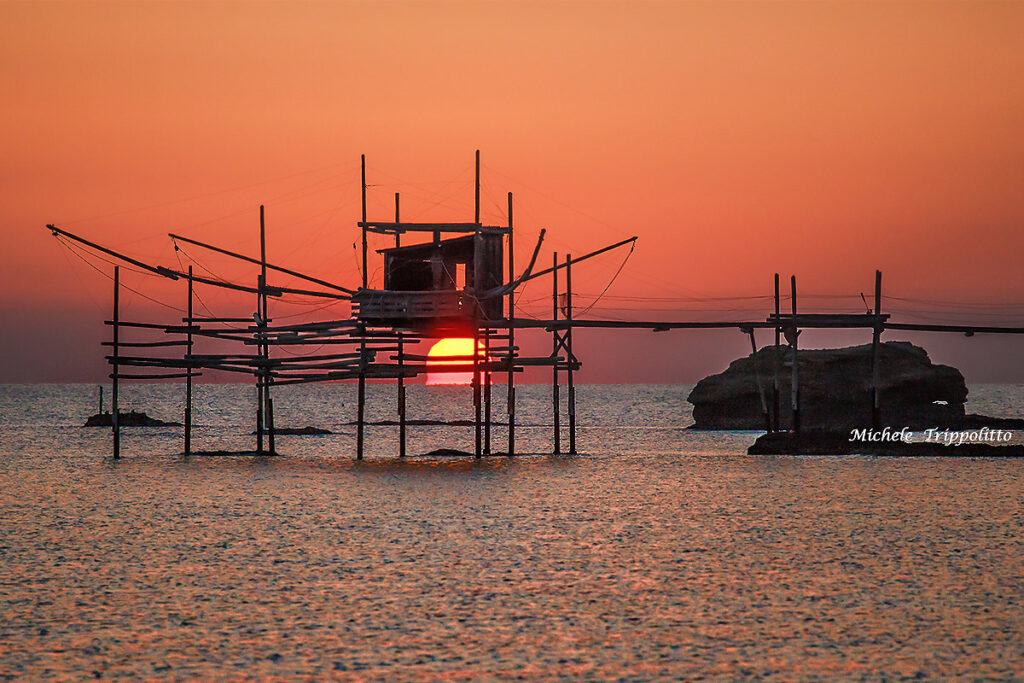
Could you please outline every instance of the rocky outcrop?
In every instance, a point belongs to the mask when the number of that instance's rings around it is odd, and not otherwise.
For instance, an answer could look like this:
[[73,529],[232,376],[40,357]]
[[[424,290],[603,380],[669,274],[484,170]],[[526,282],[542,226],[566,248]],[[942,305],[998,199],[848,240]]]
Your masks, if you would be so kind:
[[[182,426],[179,422],[169,422],[148,416],[145,412],[132,410],[128,412],[118,412],[119,422],[119,426],[123,427],[136,426],[151,426],[155,427],[174,426]],[[89,417],[83,426],[88,427],[108,427],[112,426],[112,416],[110,412],[104,412],[95,414]]]
[[[962,374],[953,367],[933,364],[924,349],[907,342],[886,342],[879,345],[879,386],[881,424],[896,428],[961,427],[966,423],[964,405],[968,391]],[[780,428],[790,428],[790,385],[793,353],[789,348],[771,346],[735,361],[724,372],[703,378],[687,397],[694,406],[694,429],[763,430],[765,425],[757,380],[758,373],[770,407],[772,403],[771,385],[778,352],[779,375]],[[801,425],[804,429],[842,431],[871,425],[871,344],[835,349],[800,350],[798,355]]]

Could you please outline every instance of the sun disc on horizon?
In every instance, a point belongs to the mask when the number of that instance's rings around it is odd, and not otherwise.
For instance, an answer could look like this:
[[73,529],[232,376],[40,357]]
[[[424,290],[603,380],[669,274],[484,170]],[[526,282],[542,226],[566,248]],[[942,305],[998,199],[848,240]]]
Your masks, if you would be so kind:
[[[443,338],[434,344],[428,353],[429,358],[457,356],[467,356],[466,360],[427,360],[428,370],[426,380],[426,385],[470,385],[472,382],[473,372],[433,372],[429,369],[447,365],[458,365],[472,362],[473,342],[472,338]],[[478,341],[478,349],[483,360],[483,344]]]

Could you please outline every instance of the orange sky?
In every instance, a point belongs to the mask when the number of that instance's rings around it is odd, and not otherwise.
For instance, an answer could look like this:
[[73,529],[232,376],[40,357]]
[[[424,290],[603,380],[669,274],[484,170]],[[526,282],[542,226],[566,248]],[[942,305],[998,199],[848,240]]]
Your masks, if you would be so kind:
[[[886,293],[904,298],[1018,304],[1004,309],[967,307],[977,320],[1024,323],[1024,49],[1024,2],[717,2],[655,3],[0,3],[0,273],[0,312],[10,324],[1,346],[0,381],[93,380],[105,374],[98,345],[109,300],[109,282],[67,253],[40,227],[49,221],[142,257],[176,266],[166,233],[173,230],[256,253],[258,204],[267,203],[270,258],[350,285],[359,281],[351,244],[358,237],[358,154],[368,155],[371,217],[390,217],[394,191],[403,192],[403,217],[472,219],[472,150],[483,150],[485,219],[499,221],[507,190],[517,194],[518,253],[525,257],[540,226],[549,228],[550,248],[581,253],[634,233],[642,239],[610,295],[674,299],[667,302],[604,300],[594,314],[638,318],[699,315],[617,308],[728,308],[736,304],[681,299],[770,294],[772,272],[796,273],[807,294],[854,294],[871,289],[874,268],[884,270]],[[675,380],[696,379],[745,349],[742,336],[637,334],[593,336],[585,371],[592,381],[666,378],[647,358],[680,353]],[[934,339],[940,359],[966,367],[981,379],[1024,378],[1019,341]],[[574,272],[579,293],[598,293],[621,262],[617,254]],[[180,287],[132,278],[164,302],[181,298]],[[160,317],[158,305],[130,296],[125,305],[139,317]],[[623,350],[645,360],[627,377],[611,359]],[[254,273],[205,256],[203,263],[233,277],[254,278]],[[912,315],[947,319],[918,302],[904,304]],[[544,297],[550,285],[537,283],[523,300]],[[710,311],[701,318],[747,315]],[[839,300],[810,298],[808,308]],[[210,293],[210,306],[232,303]]]

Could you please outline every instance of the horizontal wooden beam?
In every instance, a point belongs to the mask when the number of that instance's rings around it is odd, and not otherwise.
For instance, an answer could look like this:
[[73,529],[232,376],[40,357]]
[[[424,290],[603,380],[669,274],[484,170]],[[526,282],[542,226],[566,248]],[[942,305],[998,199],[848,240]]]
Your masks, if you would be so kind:
[[444,232],[467,233],[481,232],[503,234],[509,231],[508,227],[494,226],[487,226],[477,223],[425,223],[403,222],[386,222],[369,221],[358,223],[358,226],[372,232],[383,234],[399,234],[407,232]]
[[111,379],[127,379],[132,380],[155,379],[172,379],[202,376],[200,373],[193,372],[189,373],[172,373],[152,374],[148,373],[144,374],[134,373],[130,374],[120,373],[107,375]]
[[913,331],[948,332],[954,332],[968,334],[1024,334],[1024,327],[981,326],[973,325],[946,325],[924,324],[890,323],[886,323],[885,329]]

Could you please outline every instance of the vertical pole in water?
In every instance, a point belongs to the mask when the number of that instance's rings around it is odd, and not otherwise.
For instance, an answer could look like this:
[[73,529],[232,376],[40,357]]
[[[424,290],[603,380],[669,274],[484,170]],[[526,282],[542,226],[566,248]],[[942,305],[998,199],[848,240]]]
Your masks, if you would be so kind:
[[876,321],[873,328],[872,345],[872,358],[871,362],[872,372],[872,426],[875,430],[880,428],[879,372],[879,362],[878,358],[880,337],[882,330],[882,326],[880,318],[881,312],[881,281],[882,275],[880,270],[876,270],[875,279],[875,296],[874,300]]
[[[553,438],[553,453],[558,454],[560,450],[559,380],[558,363],[559,339],[557,327],[552,327],[553,342],[552,361],[553,366],[552,387],[553,423],[554,427]],[[553,323],[558,321],[558,256],[556,251],[553,255],[553,268],[552,272],[553,282]]]
[[[360,326],[360,369],[358,378],[357,399],[357,433],[356,454],[357,460],[362,460],[364,452],[364,421],[365,399],[365,368],[366,360],[365,327]],[[365,225],[367,218],[366,185],[366,174],[365,153],[361,158],[362,250],[362,289],[366,289],[368,285],[367,268],[367,233]]]
[[[357,460],[362,460],[364,453],[364,432],[365,410],[365,390],[366,386],[365,377],[366,349],[364,340],[360,345],[360,373],[358,378],[357,397]],[[365,339],[366,330],[364,326],[359,326],[360,334]]]
[[[404,379],[404,340],[400,330],[397,334],[398,350],[398,377],[397,381],[398,395],[399,431],[399,457],[404,458],[406,454],[406,391]],[[400,194],[395,192],[395,222],[400,223]],[[400,248],[400,232],[395,233],[395,246]]]
[[[483,377],[484,391],[483,402],[484,400],[484,453],[491,455],[491,372],[485,368],[482,373]],[[484,345],[483,362],[486,366],[490,359],[490,346],[491,328],[487,326],[484,330]]]
[[[481,307],[479,299],[475,297],[474,302],[473,372],[474,407],[475,411],[475,457],[480,458],[484,450],[482,441],[481,424],[481,377],[479,357],[479,346]],[[476,251],[475,256],[475,265],[480,265],[480,250],[482,243],[479,230],[480,218],[480,152],[478,148],[475,152],[474,216],[474,221],[477,225],[476,238],[474,242]],[[481,271],[477,266],[474,270],[474,287],[477,295],[485,290]],[[489,451],[489,425],[487,438]],[[489,335],[486,343],[489,347]]]
[[768,403],[765,393],[761,378],[760,368],[756,357],[757,351],[754,328],[749,328],[745,331],[749,334],[752,351],[751,357],[754,370],[756,385],[761,403],[762,413],[766,431],[771,433],[772,427]]
[[[184,416],[184,454],[189,455],[191,451],[192,407],[192,380],[193,372],[190,364],[186,371],[186,402]],[[193,336],[192,332],[193,320],[193,266],[190,265],[188,271],[188,280],[187,323],[188,327],[186,343],[186,358],[190,363],[193,346]]]
[[[515,388],[514,383],[515,333],[514,323],[515,317],[514,307],[515,303],[515,293],[513,288],[508,294],[508,335],[509,359],[507,383],[508,448],[508,455],[512,457],[515,453]],[[513,283],[515,278],[514,269],[513,212],[513,194],[508,192],[508,264],[509,286]]]
[[796,319],[797,315],[797,298],[796,279],[794,274],[791,279],[792,314],[793,318],[792,323],[792,347],[793,351],[792,370],[791,400],[792,418],[792,430],[794,434],[798,434],[800,430],[799,394],[798,377],[798,336],[799,332]]
[[119,356],[119,266],[114,266],[113,322],[112,391],[112,421],[113,455],[115,459],[120,457],[119,407],[118,402],[119,374],[118,360]]
[[[258,366],[254,373],[256,377],[257,399],[256,422],[257,448],[256,453],[263,454],[263,435],[264,431],[263,412],[263,392],[262,369]],[[259,275],[257,285],[257,314],[261,309],[263,285],[263,277]],[[257,359],[261,361],[263,356],[262,351],[261,330],[258,324],[256,333],[257,337]]]
[[[475,457],[479,459],[482,455],[481,412],[481,394],[479,360],[478,348],[480,331],[478,314],[475,313],[473,323],[474,327],[473,346],[473,354],[472,358],[473,366],[472,384],[473,390],[475,434]],[[478,306],[478,302],[475,302],[474,306]]]
[[273,404],[270,393],[270,386],[272,382],[269,364],[269,342],[267,336],[267,328],[269,319],[268,308],[268,296],[266,291],[267,283],[267,268],[266,253],[264,207],[260,205],[260,233],[262,284],[261,293],[261,325],[263,335],[262,354],[263,365],[264,418],[268,434],[268,446],[270,454],[275,454],[275,434],[273,412]]
[[774,279],[774,292],[775,314],[776,321],[774,345],[774,372],[772,392],[773,410],[773,416],[772,429],[776,432],[780,430],[780,376],[781,362],[780,335],[781,331],[780,322],[780,281],[779,274],[775,272]]
[[101,384],[98,388],[99,405],[98,414],[102,416],[103,410],[103,387]]
[[574,374],[573,366],[575,359],[573,352],[572,328],[573,312],[572,308],[571,255],[566,255],[566,318],[567,322],[566,339],[566,344],[568,364],[567,376],[568,398],[569,442],[569,454],[576,455],[576,416]]
[[[263,439],[264,431],[264,393],[263,370],[262,365],[258,364],[255,370],[257,394],[256,424],[257,446],[256,452],[262,455],[264,443]],[[265,269],[263,269],[257,281],[257,303],[255,319],[256,325],[257,361],[262,361],[263,357],[262,334],[262,326],[261,319],[263,307],[263,295],[265,283]],[[263,206],[260,205],[260,222],[261,256],[263,251],[263,235],[264,215]]]

